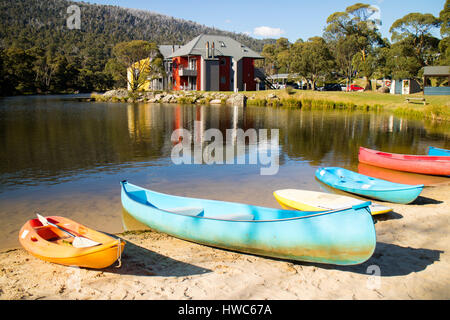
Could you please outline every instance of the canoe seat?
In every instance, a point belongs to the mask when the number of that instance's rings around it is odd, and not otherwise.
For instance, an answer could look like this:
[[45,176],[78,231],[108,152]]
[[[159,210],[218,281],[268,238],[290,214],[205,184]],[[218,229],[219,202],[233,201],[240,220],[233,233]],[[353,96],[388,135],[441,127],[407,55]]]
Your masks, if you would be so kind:
[[226,214],[222,215],[212,216],[209,218],[224,220],[253,220],[254,218],[255,217],[251,214]]
[[204,212],[204,209],[200,207],[177,207],[179,208],[175,208],[163,209],[163,210],[183,215],[190,216],[202,216]]

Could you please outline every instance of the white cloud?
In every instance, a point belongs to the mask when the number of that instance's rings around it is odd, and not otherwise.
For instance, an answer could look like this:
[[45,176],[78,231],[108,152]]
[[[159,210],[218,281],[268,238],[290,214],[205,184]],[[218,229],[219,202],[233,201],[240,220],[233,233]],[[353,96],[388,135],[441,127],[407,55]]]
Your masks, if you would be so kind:
[[226,23],[228,24],[232,22],[230,19],[226,19],[225,22]]
[[255,27],[253,33],[254,35],[269,38],[273,38],[280,37],[283,33],[284,35],[285,31],[279,28],[274,28],[266,26],[262,26],[260,27]]

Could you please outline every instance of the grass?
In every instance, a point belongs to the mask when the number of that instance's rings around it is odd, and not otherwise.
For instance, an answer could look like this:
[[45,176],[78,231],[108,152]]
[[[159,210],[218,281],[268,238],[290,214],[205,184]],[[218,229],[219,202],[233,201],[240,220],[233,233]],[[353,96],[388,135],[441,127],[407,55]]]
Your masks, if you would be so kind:
[[[276,106],[297,107],[317,109],[349,109],[354,110],[377,111],[383,110],[399,115],[450,121],[450,99],[446,96],[425,96],[428,105],[416,103],[409,103],[405,102],[405,97],[423,97],[422,93],[410,95],[396,95],[373,92],[328,92],[295,90],[288,93],[284,90],[268,90],[264,91],[242,92],[248,97],[247,105],[264,106]],[[274,94],[280,99],[268,99],[269,94]]]

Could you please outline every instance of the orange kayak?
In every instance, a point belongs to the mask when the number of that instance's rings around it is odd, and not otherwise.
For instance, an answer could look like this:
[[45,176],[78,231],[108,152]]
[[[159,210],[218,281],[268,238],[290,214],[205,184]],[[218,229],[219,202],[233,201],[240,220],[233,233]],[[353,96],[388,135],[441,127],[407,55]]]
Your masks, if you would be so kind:
[[378,151],[360,147],[359,154],[359,162],[384,168],[402,171],[424,174],[435,175],[450,175],[450,157],[446,156],[411,155],[397,154]]
[[66,233],[51,225],[45,226],[37,219],[28,220],[19,232],[19,240],[22,246],[30,253],[36,257],[49,262],[65,265],[97,269],[105,268],[111,265],[120,258],[124,248],[125,242],[119,239],[116,239],[66,218],[55,216],[46,217],[48,221],[62,228],[79,237],[83,237],[101,243],[93,247],[77,248],[72,245],[73,237],[68,236]]

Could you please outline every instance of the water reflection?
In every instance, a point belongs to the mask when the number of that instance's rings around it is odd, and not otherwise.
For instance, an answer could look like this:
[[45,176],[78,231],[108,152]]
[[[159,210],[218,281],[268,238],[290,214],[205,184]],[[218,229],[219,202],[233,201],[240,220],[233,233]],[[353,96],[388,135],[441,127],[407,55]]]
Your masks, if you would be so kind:
[[443,176],[437,176],[427,175],[405,172],[394,170],[373,166],[367,164],[359,163],[358,166],[358,172],[362,174],[381,179],[397,183],[413,185],[425,184],[423,185],[428,186],[436,186],[450,183],[450,178]]
[[[362,146],[397,153],[424,154],[428,145],[450,149],[449,128],[443,124],[398,118],[387,114],[337,111],[311,111],[277,108],[174,105],[87,103],[65,99],[9,98],[0,101],[0,137],[2,145],[0,152],[0,179],[2,191],[9,185],[38,185],[44,183],[58,183],[100,171],[113,172],[129,167],[145,167],[155,165],[171,166],[170,154],[174,144],[171,140],[172,130],[184,128],[196,133],[192,143],[205,146],[204,133],[208,128],[218,128],[226,138],[226,129],[231,130],[232,146],[236,142],[238,129],[279,129],[280,151],[280,165],[290,161],[307,161],[311,166],[326,165],[341,166],[356,170],[358,149]],[[242,154],[234,152],[235,162]],[[201,125],[194,131],[196,121]],[[250,147],[245,153],[252,152]]]

